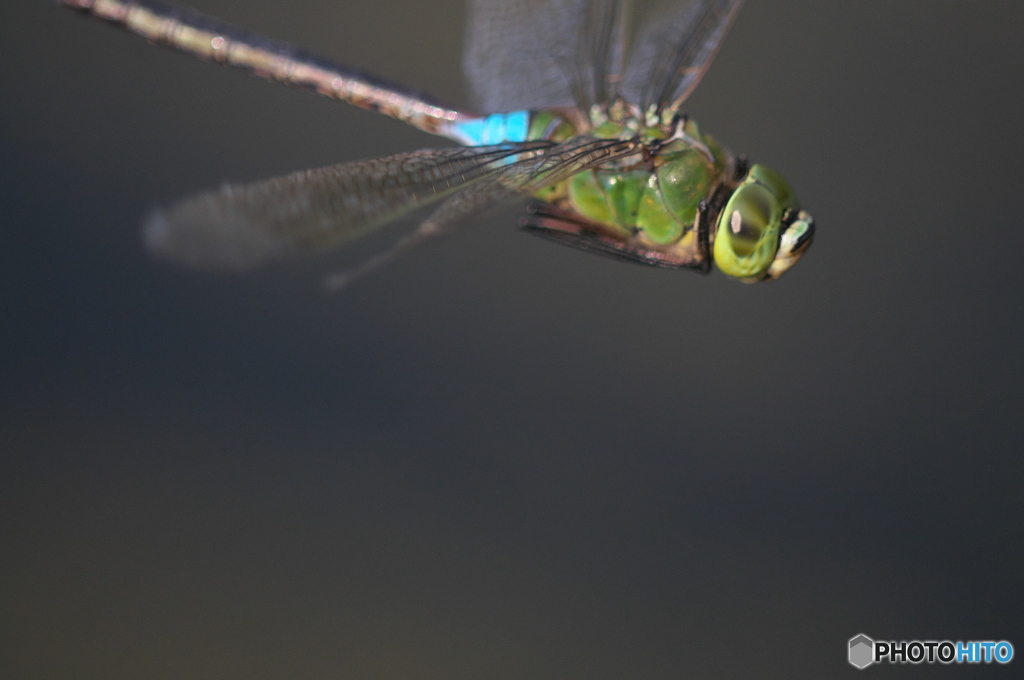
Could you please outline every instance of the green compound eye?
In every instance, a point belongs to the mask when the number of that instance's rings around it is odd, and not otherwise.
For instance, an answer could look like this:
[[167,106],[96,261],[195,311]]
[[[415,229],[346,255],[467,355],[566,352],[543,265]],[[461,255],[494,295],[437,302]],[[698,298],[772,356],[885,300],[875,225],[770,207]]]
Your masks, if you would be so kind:
[[776,196],[767,188],[749,179],[733,193],[720,217],[713,250],[715,263],[724,274],[739,278],[760,278],[772,263],[779,245],[782,208]]

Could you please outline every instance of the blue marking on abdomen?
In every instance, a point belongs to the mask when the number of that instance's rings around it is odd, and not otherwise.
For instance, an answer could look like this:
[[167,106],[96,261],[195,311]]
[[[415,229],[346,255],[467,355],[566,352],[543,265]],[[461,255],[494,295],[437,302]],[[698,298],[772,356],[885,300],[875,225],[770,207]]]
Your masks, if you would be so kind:
[[525,110],[514,112],[493,114],[483,118],[457,123],[452,126],[451,137],[468,146],[476,146],[493,145],[508,142],[526,142],[529,129],[530,112]]

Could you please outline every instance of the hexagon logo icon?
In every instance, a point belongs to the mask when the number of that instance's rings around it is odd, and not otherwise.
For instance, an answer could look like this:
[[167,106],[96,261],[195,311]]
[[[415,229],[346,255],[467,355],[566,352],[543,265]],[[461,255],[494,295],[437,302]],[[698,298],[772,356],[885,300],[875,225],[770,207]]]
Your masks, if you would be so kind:
[[872,664],[874,660],[874,641],[862,633],[849,640],[848,655],[848,659],[850,664],[859,669],[863,669]]

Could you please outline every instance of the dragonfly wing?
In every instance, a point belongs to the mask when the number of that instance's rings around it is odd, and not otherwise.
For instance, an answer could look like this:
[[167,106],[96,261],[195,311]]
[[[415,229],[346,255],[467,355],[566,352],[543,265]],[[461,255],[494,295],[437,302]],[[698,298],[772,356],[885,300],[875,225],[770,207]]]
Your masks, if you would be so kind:
[[631,141],[605,140],[578,137],[544,151],[543,156],[531,156],[505,164],[502,168],[452,194],[415,230],[384,251],[377,253],[354,268],[331,275],[324,280],[328,290],[338,291],[406,251],[432,238],[450,233],[469,216],[493,206],[558,183],[581,171],[597,166],[635,152],[635,143]]
[[588,109],[593,104],[611,101],[618,93],[618,87],[623,70],[631,12],[631,3],[621,0],[593,0],[589,5],[577,51],[577,60],[580,85],[578,99]]
[[544,141],[486,147],[430,149],[300,172],[247,185],[226,185],[218,191],[197,195],[150,216],[142,229],[147,246],[158,254],[189,265],[207,269],[234,270],[253,269],[268,263],[339,246],[418,208],[435,203],[496,173],[506,173],[518,156],[552,146]]
[[525,109],[534,110],[556,107],[571,106],[575,103],[572,70],[575,46],[586,4],[584,0],[469,0],[468,6],[466,41],[463,59],[463,70],[475,94],[478,106],[485,112],[505,112]]
[[659,111],[681,104],[695,88],[710,65],[742,4],[742,0],[691,0],[681,3],[655,3],[647,10],[639,29],[621,90],[624,97],[641,105],[644,109],[653,104],[658,106]]
[[628,2],[624,0],[470,0],[463,68],[480,106],[485,112],[503,112],[526,109],[533,110],[574,106],[586,111],[592,103],[608,100],[614,95],[625,53],[625,29],[628,24]]
[[606,140],[580,136],[546,150],[544,154],[510,164],[500,171],[493,173],[467,189],[456,193],[443,202],[421,226],[422,230],[432,233],[443,233],[468,216],[515,197],[533,194],[542,189],[559,183],[582,171],[599,166],[635,153],[637,144],[632,140]]
[[[482,109],[488,113],[576,106],[585,112],[592,104],[609,101],[618,94],[645,108],[654,103],[662,109],[682,101],[692,92],[709,66],[743,2],[739,0],[470,0],[463,68]],[[628,52],[628,67],[622,67]]]

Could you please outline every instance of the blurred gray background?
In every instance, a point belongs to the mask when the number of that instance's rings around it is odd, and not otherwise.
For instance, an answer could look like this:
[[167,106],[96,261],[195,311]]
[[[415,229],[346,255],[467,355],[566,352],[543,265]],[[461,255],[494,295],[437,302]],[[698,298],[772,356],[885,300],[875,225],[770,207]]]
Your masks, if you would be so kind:
[[[515,231],[516,206],[481,216],[456,235],[416,251],[336,297],[319,289],[325,262],[235,279],[186,271],[146,256],[136,230],[146,210],[200,189],[444,143],[393,121],[167,51],[46,2],[4,2],[0,9],[0,675],[6,678],[587,679],[854,677],[845,642],[861,631],[877,639],[1009,639],[1023,655],[1022,341],[1024,5],[1014,0],[817,2],[750,1],[688,109],[722,143],[784,173],[816,217],[820,232],[811,253],[780,283],[763,286],[630,266],[553,245]],[[464,104],[459,62],[464,17],[461,2],[195,0],[195,8]],[[878,677],[1012,677],[1024,661],[1008,667],[872,668]]]

